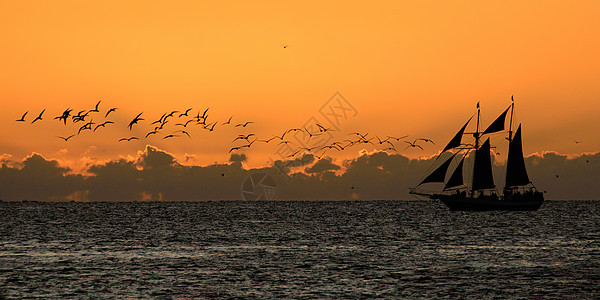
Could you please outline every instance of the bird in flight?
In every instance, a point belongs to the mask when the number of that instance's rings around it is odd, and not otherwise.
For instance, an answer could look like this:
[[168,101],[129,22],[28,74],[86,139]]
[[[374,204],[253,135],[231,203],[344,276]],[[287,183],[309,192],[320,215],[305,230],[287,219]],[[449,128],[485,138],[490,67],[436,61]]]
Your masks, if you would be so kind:
[[140,113],[130,122],[128,126],[131,131],[133,125],[138,123],[140,120],[144,120],[145,119],[139,117],[143,114],[143,113],[144,112]]
[[42,116],[46,109],[44,109],[32,122],[32,124],[39,120],[42,120]]
[[429,142],[433,144],[435,144],[431,139],[421,138],[420,138],[416,140],[421,140],[425,142]]
[[126,141],[137,140],[138,138],[134,136],[127,138],[122,138],[118,140],[119,142],[122,141]]
[[67,141],[71,138],[75,136],[74,134],[72,135],[71,135],[67,137],[58,136],[58,138],[60,138],[64,140],[65,141]]
[[23,122],[25,121],[25,117],[28,113],[28,111],[24,113],[20,119],[16,120],[18,122]]
[[183,130],[178,130],[174,132],[179,132],[185,134],[190,138],[192,137],[190,135],[187,131]]
[[583,143],[582,142],[582,141],[572,140],[577,144]]
[[234,126],[237,127],[245,127],[249,124],[253,123],[255,122],[250,121],[249,122],[241,123]]
[[283,49],[285,49],[290,45],[285,44],[287,45],[283,45]]
[[231,142],[234,142],[239,139],[243,139],[247,141],[249,141],[249,139],[250,137],[256,135],[252,133],[251,134],[245,135],[239,135]]
[[393,139],[397,140],[395,141],[400,141],[400,139],[404,139],[404,138],[408,137],[408,135],[404,135],[406,136],[398,137],[388,136],[388,138]]
[[101,100],[96,104],[94,109],[89,111],[90,112],[99,112],[99,106],[101,102]]
[[165,139],[177,137],[180,137],[178,135],[170,134],[162,138]]
[[146,138],[151,135],[153,134],[157,134],[158,132],[159,131],[156,130],[152,131],[146,134],[145,138]]
[[109,116],[108,115],[112,112],[114,112],[119,108],[114,107],[115,108],[110,108],[105,115],[105,118]]
[[421,149],[422,150],[424,150],[420,145],[416,144],[417,140],[415,140],[415,141],[411,143],[412,142],[405,141],[403,141],[409,145],[405,148],[407,149],[411,147],[415,148],[417,147]]
[[100,127],[104,127],[108,124],[111,124],[115,122],[112,121],[106,121],[102,123],[97,125],[94,129],[93,131],[95,131]]
[[68,108],[63,112],[61,116],[56,117],[53,119],[63,120],[63,121],[66,126],[66,122],[72,111],[72,109]]
[[224,125],[231,124],[232,116],[228,119],[228,121],[223,123],[222,125]]
[[190,108],[188,109],[183,113],[180,114],[179,117],[186,116],[188,116],[189,111],[193,110],[191,109],[193,108]]

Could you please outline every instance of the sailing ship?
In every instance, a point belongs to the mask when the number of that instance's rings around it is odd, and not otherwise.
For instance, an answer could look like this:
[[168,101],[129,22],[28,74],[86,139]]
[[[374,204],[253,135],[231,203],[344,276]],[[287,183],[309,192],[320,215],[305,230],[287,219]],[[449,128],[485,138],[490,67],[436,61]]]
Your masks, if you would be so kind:
[[[480,131],[480,111],[479,102],[477,105],[475,132],[464,132],[473,116],[465,123],[442,151],[436,160],[437,167],[415,187],[410,189],[411,194],[418,195],[443,202],[450,210],[457,211],[474,210],[478,211],[495,210],[536,210],[540,208],[544,201],[543,193],[537,190],[530,180],[528,176],[523,155],[521,128],[521,123],[513,134],[513,126],[514,98],[511,96],[511,105],[493,122],[484,131]],[[496,152],[491,152],[490,135],[496,133],[504,133],[507,114],[510,109],[510,119],[508,132],[508,154],[506,162],[506,171],[505,184],[501,194],[497,191],[493,177],[491,156]],[[471,180],[466,184],[463,179],[463,169],[467,167],[464,160],[468,157],[467,161],[472,164]],[[463,135],[471,135],[474,140],[473,143],[463,143]],[[439,187],[434,191],[423,189],[433,184]],[[456,165],[456,167],[448,177],[448,173],[450,165]],[[449,157],[441,160],[442,156]]]

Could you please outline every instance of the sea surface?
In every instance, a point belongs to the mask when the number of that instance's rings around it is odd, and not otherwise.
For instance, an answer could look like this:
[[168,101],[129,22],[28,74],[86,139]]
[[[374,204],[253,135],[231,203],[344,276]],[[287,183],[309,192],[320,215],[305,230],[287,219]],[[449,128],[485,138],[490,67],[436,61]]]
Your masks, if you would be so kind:
[[224,202],[197,202],[49,203],[0,203],[0,292],[6,299],[186,299],[347,298],[460,299],[464,298],[557,299],[600,299],[600,201],[547,201],[538,212],[451,212],[438,201],[359,201],[337,202],[298,201]]

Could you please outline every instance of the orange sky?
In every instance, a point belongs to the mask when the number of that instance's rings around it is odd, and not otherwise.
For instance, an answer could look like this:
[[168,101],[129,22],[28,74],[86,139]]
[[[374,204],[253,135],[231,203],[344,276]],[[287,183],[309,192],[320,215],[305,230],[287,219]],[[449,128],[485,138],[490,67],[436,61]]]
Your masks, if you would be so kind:
[[[270,137],[319,115],[319,108],[338,90],[356,110],[358,114],[342,123],[336,137],[343,140],[352,131],[368,132],[372,135],[410,135],[410,139],[425,137],[433,139],[438,145],[424,145],[425,150],[399,148],[401,154],[413,157],[435,154],[473,113],[476,101],[481,101],[483,126],[488,124],[510,104],[510,95],[515,95],[517,121],[523,122],[525,154],[549,150],[572,154],[599,151],[600,79],[600,3],[596,1],[485,2],[476,1],[444,3],[420,1],[369,2],[355,1],[250,2],[246,1],[207,4],[199,1],[102,1],[92,5],[87,1],[3,1],[0,5],[0,96],[3,106],[0,115],[0,153],[8,153],[19,159],[34,151],[47,156],[66,160],[109,159],[133,154],[150,143],[184,158],[185,153],[196,157],[190,162],[202,164],[228,160],[232,138],[238,134],[255,132],[262,137]],[[224,122],[232,115],[234,121],[256,121],[245,130],[219,128],[214,132],[195,132],[192,138],[167,141],[152,139],[126,143],[115,140],[133,134],[140,135],[150,124],[141,124],[139,131],[130,133],[125,125],[142,110],[148,121],[158,119],[163,112],[193,107],[195,112],[210,107],[211,120]],[[115,126],[94,134],[87,133],[65,142],[55,137],[72,133],[73,129],[50,119],[69,107],[76,110],[91,109],[98,100],[102,100],[101,110],[115,105],[120,108],[114,115]],[[263,145],[247,151],[250,165],[261,165],[270,157],[275,158],[276,147]],[[44,121],[32,125],[14,122],[27,110],[29,121],[45,107],[48,115]],[[339,157],[355,155],[360,149],[355,148]]]

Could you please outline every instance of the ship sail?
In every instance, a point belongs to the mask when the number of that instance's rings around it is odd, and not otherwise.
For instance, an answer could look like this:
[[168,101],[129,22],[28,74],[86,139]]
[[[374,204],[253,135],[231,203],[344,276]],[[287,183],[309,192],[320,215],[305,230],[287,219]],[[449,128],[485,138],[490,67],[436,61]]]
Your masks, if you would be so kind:
[[491,123],[488,127],[482,134],[482,135],[496,132],[505,130],[504,129],[505,121],[507,113],[510,108],[509,106],[492,124]]
[[521,135],[521,125],[519,125],[512,140],[509,145],[509,151],[508,153],[507,164],[506,183],[505,188],[526,185],[530,183],[530,181],[526,169],[523,154]]
[[465,129],[468,124],[472,118],[472,116],[465,124],[452,139],[448,144],[442,151],[442,153],[453,148],[455,148],[461,145],[462,137]]
[[473,177],[472,190],[490,189],[495,187],[493,179],[492,168],[490,154],[490,142],[488,138],[480,148],[475,151],[475,157],[473,171]]
[[432,182],[444,182],[447,170],[452,160],[455,156],[457,154],[454,154],[448,159],[443,163],[420,183],[420,184]]
[[444,188],[444,190],[455,187],[464,185],[463,177],[462,172],[463,174],[463,163],[466,156],[466,154],[465,154],[452,174],[449,179]]

